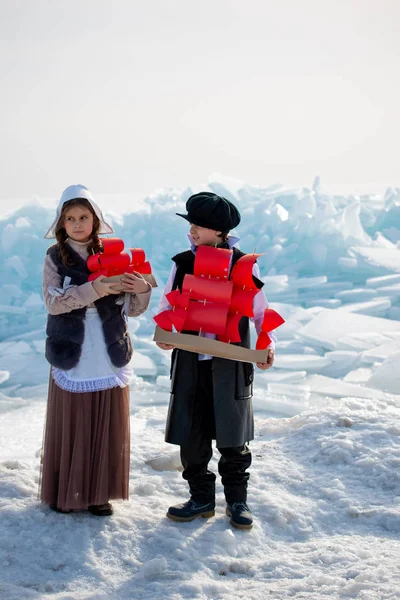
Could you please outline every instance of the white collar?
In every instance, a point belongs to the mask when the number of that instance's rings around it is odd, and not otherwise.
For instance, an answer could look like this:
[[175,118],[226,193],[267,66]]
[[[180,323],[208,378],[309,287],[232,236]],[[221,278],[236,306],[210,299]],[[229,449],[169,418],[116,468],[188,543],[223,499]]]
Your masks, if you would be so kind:
[[88,246],[91,240],[84,242],[77,241],[70,238],[67,238],[67,243],[72,246],[83,247]]
[[[238,237],[229,235],[227,239],[227,243],[228,243],[230,249],[232,249],[234,245],[238,243],[241,239]],[[194,243],[191,234],[187,234],[191,247],[192,252],[195,253],[197,248],[197,247]]]

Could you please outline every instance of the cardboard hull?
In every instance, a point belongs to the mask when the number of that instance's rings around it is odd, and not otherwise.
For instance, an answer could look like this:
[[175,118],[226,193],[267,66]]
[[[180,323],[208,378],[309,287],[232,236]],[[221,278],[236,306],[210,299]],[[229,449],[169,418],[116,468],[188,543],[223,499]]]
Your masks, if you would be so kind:
[[153,340],[161,343],[170,344],[178,348],[188,351],[237,361],[254,363],[259,362],[267,362],[268,350],[253,350],[207,338],[188,334],[169,332],[164,330],[157,326],[155,332]]
[[[120,280],[122,276],[123,275],[116,275],[114,276],[102,278],[102,282],[103,281],[110,283],[114,283],[115,281],[116,285],[112,287],[117,291],[122,291],[122,288],[120,284]],[[153,275],[154,274],[142,274],[142,276],[154,289],[154,287],[158,287],[158,285]]]

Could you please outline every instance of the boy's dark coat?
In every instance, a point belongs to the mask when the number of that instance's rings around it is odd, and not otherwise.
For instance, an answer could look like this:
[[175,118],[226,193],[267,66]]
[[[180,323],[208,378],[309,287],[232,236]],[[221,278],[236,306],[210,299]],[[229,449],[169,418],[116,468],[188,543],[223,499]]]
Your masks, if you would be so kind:
[[[252,388],[254,372],[253,364],[213,357],[212,362],[214,409],[216,437],[217,447],[238,447],[243,445],[254,438],[254,421],[252,403]],[[175,349],[172,356],[171,373],[171,393],[165,438],[167,442],[179,445],[186,445],[190,440],[192,424],[192,411],[196,388],[198,357],[196,353]],[[193,273],[195,255],[190,250],[172,257],[178,267],[172,289],[181,288],[185,273]],[[242,342],[236,345],[250,348],[249,318],[243,317],[240,322],[239,327]],[[232,266],[244,253],[233,247]],[[257,287],[261,288],[264,284],[254,277]]]
[[[84,322],[86,311],[86,307],[57,315],[48,315],[47,327],[46,331],[47,335],[45,357],[51,365],[62,370],[69,370],[78,364],[81,354],[84,337]],[[117,367],[124,367],[130,360],[133,352],[126,321],[121,314],[121,308],[115,304],[116,296],[110,295],[99,299],[94,303],[101,319],[104,337],[110,359],[113,365]],[[89,271],[85,261],[67,244],[68,253],[76,265],[67,267],[62,263],[57,245],[53,245],[48,249],[48,253],[56,266],[61,279],[61,287],[66,277],[71,277],[71,285],[80,285],[88,281]]]

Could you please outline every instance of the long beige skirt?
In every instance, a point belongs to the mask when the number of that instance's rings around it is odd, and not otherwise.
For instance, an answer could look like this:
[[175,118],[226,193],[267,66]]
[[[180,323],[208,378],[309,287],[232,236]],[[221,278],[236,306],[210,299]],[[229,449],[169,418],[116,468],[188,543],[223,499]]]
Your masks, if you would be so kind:
[[103,391],[83,393],[74,393],[60,389],[50,375],[48,403],[44,437],[41,478],[39,492],[41,500],[46,504],[55,505],[62,510],[86,510],[88,506],[105,504],[112,499],[128,499],[129,481],[130,445],[129,386],[123,388],[117,387]]

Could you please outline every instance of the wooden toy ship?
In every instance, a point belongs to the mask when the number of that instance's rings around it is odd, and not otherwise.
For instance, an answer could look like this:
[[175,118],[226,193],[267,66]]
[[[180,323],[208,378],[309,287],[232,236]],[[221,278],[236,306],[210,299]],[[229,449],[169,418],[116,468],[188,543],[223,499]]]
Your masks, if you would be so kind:
[[102,276],[105,281],[115,283],[113,287],[117,290],[121,290],[120,281],[121,276],[125,273],[132,273],[136,272],[141,274],[145,280],[149,282],[153,287],[157,287],[156,281],[152,273],[151,265],[146,259],[144,250],[140,248],[129,248],[130,255],[124,251],[124,242],[118,238],[105,238],[100,240],[103,247],[103,251],[92,255],[87,259],[87,265],[91,273],[88,279],[92,281]]
[[[253,308],[253,299],[259,291],[252,274],[253,265],[260,254],[246,254],[236,262],[229,277],[232,250],[203,246],[199,246],[196,252],[193,275],[185,274],[181,290],[174,290],[165,295],[172,308],[157,315],[154,319],[157,324],[154,341],[169,344],[182,349],[203,354],[247,362],[267,362],[267,347],[271,341],[269,333],[284,323],[283,318],[273,309],[266,309],[260,333],[257,340],[256,349],[248,349],[237,345],[241,340],[239,332],[239,322],[244,317],[254,317]],[[218,339],[212,339],[193,334],[193,332],[215,334]]]

